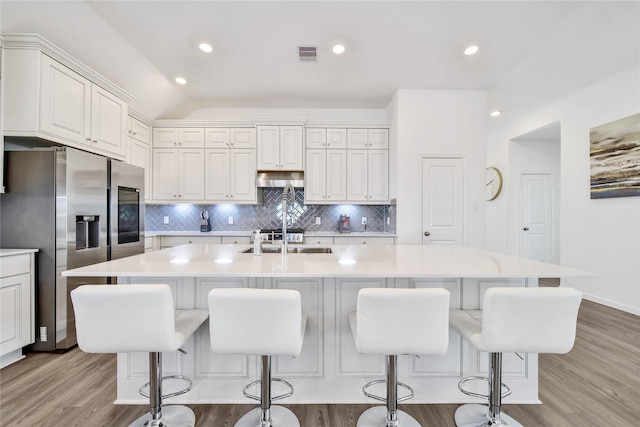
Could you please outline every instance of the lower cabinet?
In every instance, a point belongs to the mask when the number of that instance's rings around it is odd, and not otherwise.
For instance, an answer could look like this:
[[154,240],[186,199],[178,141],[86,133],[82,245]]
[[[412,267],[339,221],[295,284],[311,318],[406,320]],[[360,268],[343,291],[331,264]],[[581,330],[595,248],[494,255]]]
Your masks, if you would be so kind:
[[334,237],[334,245],[365,245],[369,244],[380,245],[393,245],[395,241],[394,237],[378,236],[359,237],[359,236],[341,236],[337,237]]
[[35,313],[34,308],[34,253],[4,256],[0,257],[0,319],[0,368],[1,368],[23,358],[22,348],[34,342]]

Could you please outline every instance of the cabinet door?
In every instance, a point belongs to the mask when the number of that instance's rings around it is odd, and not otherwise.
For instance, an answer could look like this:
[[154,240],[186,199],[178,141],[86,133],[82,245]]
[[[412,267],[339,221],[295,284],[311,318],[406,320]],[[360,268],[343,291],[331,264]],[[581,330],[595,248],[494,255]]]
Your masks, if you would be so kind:
[[178,148],[178,130],[174,128],[153,128],[153,148]]
[[147,144],[135,139],[130,138],[130,145],[129,162],[130,164],[144,168],[144,197],[145,201],[149,201],[151,198],[151,186],[150,188],[151,180],[150,153],[150,146]]
[[302,126],[281,126],[280,131],[280,170],[287,170],[298,171],[303,170],[304,164],[304,147],[302,135]]
[[41,130],[71,141],[88,145],[90,141],[91,86],[91,82],[46,55],[43,54]]
[[230,150],[231,169],[231,196],[232,200],[241,201],[256,201],[256,185],[255,150]]
[[333,201],[345,201],[347,197],[346,185],[347,183],[347,150],[331,150],[326,150],[326,200]]
[[373,149],[388,149],[388,129],[368,129],[368,148]]
[[256,144],[255,141],[255,128],[230,128],[230,147],[238,149],[254,149]]
[[125,130],[128,109],[127,104],[115,96],[96,85],[93,85],[92,90],[91,138],[93,147],[106,153],[117,157],[124,158],[126,154],[126,134]]
[[179,169],[179,199],[191,201],[204,200],[204,184],[205,180],[204,173],[204,149],[178,149],[180,162]]
[[388,184],[389,180],[388,165],[388,150],[368,150],[368,193],[367,198],[371,201],[388,201]]
[[305,201],[325,201],[326,163],[326,150],[322,149],[306,149],[306,165],[304,177],[304,191]]
[[368,140],[368,129],[347,129],[347,148],[352,149],[363,149],[367,148]]
[[30,274],[23,274],[0,279],[0,341],[1,355],[18,349],[30,343],[31,321],[31,295],[30,288],[31,278]]
[[204,128],[180,128],[178,134],[178,146],[182,148],[204,148]]
[[229,187],[230,168],[229,149],[207,149],[205,152],[205,200],[222,201],[228,201],[230,196]]
[[178,192],[179,162],[177,149],[153,149],[152,176],[152,188],[154,200],[173,200],[178,198]]
[[322,149],[326,147],[327,141],[327,129],[320,129],[310,128],[306,130],[306,149]]
[[367,189],[368,185],[367,180],[367,170],[368,166],[367,157],[367,150],[347,150],[347,174],[348,178],[347,183],[347,197],[348,201],[367,201]]
[[257,170],[278,170],[280,162],[279,156],[280,154],[280,146],[279,142],[280,136],[280,131],[278,126],[258,126],[257,147]]
[[347,129],[327,129],[327,138],[326,136],[327,144],[327,148],[334,149],[343,149],[347,148]]
[[148,125],[133,117],[129,116],[128,135],[132,138],[143,143],[150,144],[151,133],[151,127]]
[[228,128],[205,128],[205,148],[229,148],[230,142],[230,132]]

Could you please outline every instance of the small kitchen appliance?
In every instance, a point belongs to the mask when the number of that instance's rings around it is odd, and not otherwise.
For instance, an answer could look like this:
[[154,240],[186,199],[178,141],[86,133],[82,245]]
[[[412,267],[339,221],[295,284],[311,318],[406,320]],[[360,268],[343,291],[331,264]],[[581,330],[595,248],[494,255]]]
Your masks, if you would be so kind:
[[350,217],[345,215],[346,214],[342,214],[340,217],[339,224],[339,232],[342,233],[349,233],[351,232],[350,221]]
[[208,213],[207,211],[201,211],[200,227],[200,231],[203,232],[209,232],[211,231],[211,227],[209,218]]

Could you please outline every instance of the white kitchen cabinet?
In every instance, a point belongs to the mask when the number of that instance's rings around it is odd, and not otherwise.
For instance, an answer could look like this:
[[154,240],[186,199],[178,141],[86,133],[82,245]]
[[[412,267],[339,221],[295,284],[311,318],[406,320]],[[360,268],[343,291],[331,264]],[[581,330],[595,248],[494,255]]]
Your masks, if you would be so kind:
[[205,149],[205,200],[209,201],[229,203],[242,202],[257,202],[257,195],[255,182],[256,172],[255,150],[251,149]]
[[151,127],[145,123],[132,116],[128,116],[127,135],[133,139],[149,145],[151,144]]
[[352,149],[388,149],[388,129],[347,129],[347,148]]
[[34,335],[35,320],[34,297],[34,282],[35,260],[33,252],[27,253],[16,251],[14,255],[7,251],[1,251],[0,257],[0,368],[23,358],[22,348],[35,342]]
[[347,200],[351,202],[388,202],[388,189],[389,175],[388,168],[388,150],[347,150]]
[[150,126],[139,120],[129,115],[129,124],[127,133],[129,153],[127,157],[130,164],[144,168],[144,199],[147,203],[152,200],[151,187],[151,165]]
[[352,236],[340,236],[334,237],[334,244],[337,245],[392,245],[395,243],[394,237],[386,236],[369,236],[365,237],[354,235]]
[[36,49],[6,49],[5,75],[5,105],[11,105],[4,114],[4,136],[21,136],[42,138],[73,147],[122,160],[126,160],[126,122],[128,106],[126,101],[92,81],[90,77],[84,76],[49,56]]
[[250,244],[251,242],[251,237],[249,236],[222,236],[222,244]]
[[308,149],[306,152],[305,187],[305,201],[317,203],[326,202],[334,203],[339,202],[343,202],[346,200],[347,172],[347,150],[333,149]]
[[205,148],[205,132],[204,128],[153,128],[153,148]]
[[182,245],[187,244],[221,244],[221,236],[160,236],[160,249]]
[[255,149],[255,128],[205,128],[205,148],[225,148],[248,149]]
[[257,128],[257,170],[299,171],[304,169],[304,154],[303,127],[297,125],[275,126],[259,125]]
[[204,199],[204,149],[183,149],[153,148],[153,179],[152,188],[154,201],[167,201],[171,202],[190,201],[200,201]]

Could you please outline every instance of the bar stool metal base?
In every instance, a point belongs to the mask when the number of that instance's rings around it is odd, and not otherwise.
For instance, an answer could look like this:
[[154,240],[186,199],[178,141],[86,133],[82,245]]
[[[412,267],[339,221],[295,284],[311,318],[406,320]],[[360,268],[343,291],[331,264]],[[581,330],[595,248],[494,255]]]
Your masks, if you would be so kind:
[[457,427],[492,427],[494,426],[499,427],[503,426],[516,427],[522,427],[522,424],[521,424],[511,417],[501,412],[500,413],[501,423],[491,423],[488,414],[488,408],[486,405],[474,404],[465,404],[458,408],[455,413],[455,422]]
[[[299,420],[293,412],[287,408],[282,406],[271,406],[270,409],[271,415],[272,423],[274,427],[300,427]],[[256,408],[245,414],[235,425],[235,427],[271,427],[261,425],[260,420],[261,411],[260,408]]]
[[149,412],[135,420],[129,427],[195,427],[195,413],[188,407],[180,405],[162,406],[162,418],[158,424],[154,423],[150,423],[151,415]]
[[[357,427],[388,427],[387,418],[387,408],[384,406],[377,406],[368,409],[362,413],[357,422]],[[397,410],[397,416],[398,422],[396,427],[421,427],[418,421],[410,415],[403,411]]]

